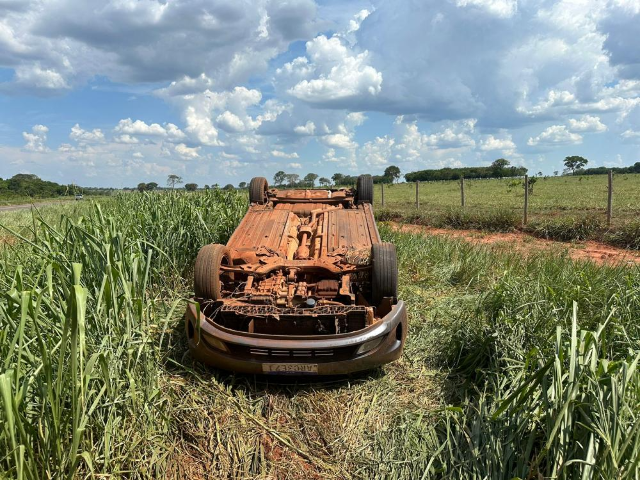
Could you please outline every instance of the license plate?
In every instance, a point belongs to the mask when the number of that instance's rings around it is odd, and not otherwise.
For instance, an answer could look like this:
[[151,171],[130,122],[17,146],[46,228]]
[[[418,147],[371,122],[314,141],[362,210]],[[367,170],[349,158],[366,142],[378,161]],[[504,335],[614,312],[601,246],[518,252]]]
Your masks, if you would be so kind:
[[318,364],[298,363],[266,363],[262,365],[263,373],[272,374],[318,374]]

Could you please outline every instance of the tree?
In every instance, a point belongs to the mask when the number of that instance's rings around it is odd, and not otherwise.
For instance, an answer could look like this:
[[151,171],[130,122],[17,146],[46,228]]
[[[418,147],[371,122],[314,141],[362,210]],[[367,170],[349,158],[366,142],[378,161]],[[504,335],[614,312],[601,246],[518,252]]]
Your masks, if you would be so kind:
[[167,181],[167,185],[171,187],[173,190],[175,187],[175,185],[182,184],[183,182],[182,178],[179,176],[174,174],[170,174],[172,175],[169,175]]
[[314,187],[315,185],[315,181],[318,177],[318,175],[314,173],[308,173],[304,178],[304,180],[309,186]]
[[325,186],[329,186],[330,184],[330,179],[329,179],[325,177],[320,177],[319,180],[320,185]]
[[558,176],[559,172],[558,170],[557,170],[553,172],[554,174],[554,176]]
[[331,177],[334,183],[334,185],[342,185],[344,180],[344,175],[340,173],[336,173]]
[[491,168],[494,177],[501,178],[505,176],[505,169],[510,165],[509,161],[503,158],[500,158],[491,163]]
[[239,188],[242,189],[246,188],[247,184],[248,183],[244,182],[245,181],[239,183]]
[[299,175],[294,173],[295,174],[286,174],[286,178],[289,186],[294,186],[299,180]]
[[283,171],[277,171],[273,178],[275,186],[276,185],[282,185],[287,179],[287,174]]
[[235,188],[232,184],[228,184],[223,187],[223,190],[234,190]]
[[198,185],[194,183],[189,183],[185,184],[185,189],[188,191],[196,191],[198,187]]
[[158,186],[158,184],[154,182],[151,182],[146,184],[146,189],[147,191],[151,191],[155,190]]
[[145,191],[147,186],[146,183],[139,183],[137,186],[138,191],[141,192]]
[[393,165],[388,167],[384,170],[384,176],[390,178],[393,182],[397,182],[401,175],[401,171],[400,171],[399,167]]
[[567,169],[571,171],[574,175],[577,170],[581,169],[588,164],[588,160],[580,156],[569,156],[564,159],[564,164]]
[[209,190],[210,188],[210,187],[208,184],[204,186],[205,191],[206,190]]

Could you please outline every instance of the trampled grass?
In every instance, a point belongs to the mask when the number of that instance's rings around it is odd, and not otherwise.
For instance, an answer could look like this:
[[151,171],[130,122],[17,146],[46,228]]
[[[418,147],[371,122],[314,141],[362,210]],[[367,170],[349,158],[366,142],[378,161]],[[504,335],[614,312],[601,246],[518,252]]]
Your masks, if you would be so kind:
[[321,383],[283,383],[215,371],[194,363],[186,353],[181,317],[191,286],[188,270],[200,245],[214,241],[225,241],[244,211],[246,201],[239,195],[210,192],[190,195],[129,194],[61,216],[52,212],[42,216],[13,218],[10,226],[19,241],[3,246],[0,285],[0,476],[31,479],[109,476],[131,478],[338,478],[581,478],[634,478],[638,477],[640,380],[637,367],[640,344],[640,272],[638,267],[603,267],[550,254],[533,255],[523,259],[502,250],[447,239],[396,233],[381,226],[382,236],[398,245],[401,268],[401,294],[410,311],[410,331],[404,358],[373,373]]

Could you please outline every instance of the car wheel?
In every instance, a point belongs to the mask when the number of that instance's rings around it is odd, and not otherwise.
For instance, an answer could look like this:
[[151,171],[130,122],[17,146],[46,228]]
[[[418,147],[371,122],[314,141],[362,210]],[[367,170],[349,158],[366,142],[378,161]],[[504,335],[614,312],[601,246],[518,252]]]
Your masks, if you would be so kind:
[[396,247],[391,243],[381,243],[372,245],[372,300],[374,306],[378,306],[384,297],[391,297],[395,303],[397,299],[398,271]]
[[200,298],[210,299],[216,301],[222,298],[223,283],[221,278],[222,274],[220,268],[222,266],[229,266],[232,264],[229,250],[226,246],[218,244],[211,244],[203,247],[199,252],[196,260],[194,272],[194,288],[196,296]]
[[255,177],[251,179],[249,187],[249,193],[250,203],[264,205],[267,201],[267,197],[268,183],[265,177]]
[[373,203],[373,179],[371,175],[365,174],[367,175],[361,175],[357,178],[356,191],[357,204],[367,203]]

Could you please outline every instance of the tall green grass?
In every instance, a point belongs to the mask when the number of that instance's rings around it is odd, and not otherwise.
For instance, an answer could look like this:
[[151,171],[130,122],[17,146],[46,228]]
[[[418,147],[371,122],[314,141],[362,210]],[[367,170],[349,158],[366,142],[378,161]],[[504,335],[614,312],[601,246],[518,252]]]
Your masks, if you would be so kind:
[[58,478],[102,472],[125,476],[161,477],[171,446],[167,438],[168,429],[160,374],[162,354],[160,347],[176,303],[167,307],[167,299],[179,300],[183,290],[167,294],[167,288],[179,288],[176,282],[165,281],[190,264],[200,245],[215,241],[225,241],[243,211],[243,200],[235,195],[216,192],[196,197],[169,195],[127,195],[117,199],[106,216],[97,204],[88,215],[74,218],[63,216],[54,225],[35,213],[30,232],[10,230],[22,242],[3,250],[0,309],[0,419],[0,469],[8,476],[27,479]]
[[426,325],[410,325],[419,344],[408,345],[408,355],[427,363],[448,367],[448,381],[457,385],[439,410],[405,411],[396,421],[390,461],[398,462],[409,445],[414,461],[399,466],[396,478],[600,478],[636,478],[640,473],[640,375],[636,367],[640,358],[640,331],[636,322],[640,315],[640,268],[604,267],[586,262],[580,264],[562,256],[540,255],[523,260],[509,253],[495,252],[442,239],[410,236],[385,231],[385,236],[398,244],[405,280],[402,295],[410,304],[421,300],[423,289],[415,285],[439,285],[457,292],[454,302],[450,295],[435,295],[426,317],[420,313]]
[[191,288],[190,265],[201,244],[226,241],[247,206],[239,195],[214,192],[181,195],[141,194],[125,195],[60,215],[50,212],[3,222],[14,241],[1,248],[0,279],[0,478],[137,478],[324,479],[557,478],[605,479],[638,477],[640,383],[637,367],[640,344],[640,270],[636,267],[609,267],[577,262],[548,252],[523,258],[495,247],[477,247],[462,241],[398,233],[380,225],[381,235],[398,246],[400,269],[400,294],[409,308],[410,328],[404,358],[382,369],[343,380],[286,383],[213,371],[188,358],[180,317]]

